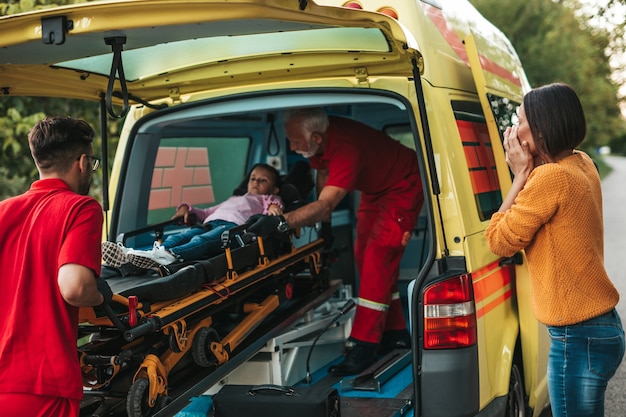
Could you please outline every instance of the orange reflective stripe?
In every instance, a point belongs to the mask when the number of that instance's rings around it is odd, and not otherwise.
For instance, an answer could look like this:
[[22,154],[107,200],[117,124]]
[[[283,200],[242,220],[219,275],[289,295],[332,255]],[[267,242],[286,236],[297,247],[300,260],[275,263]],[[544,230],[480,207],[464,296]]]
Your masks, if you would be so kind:
[[511,279],[512,275],[511,271],[511,267],[500,267],[496,261],[472,273],[477,318],[480,318],[512,297]]
[[504,294],[503,294],[494,299],[480,308],[476,312],[477,318],[480,318],[502,304],[507,300],[511,298],[512,293],[510,287]]

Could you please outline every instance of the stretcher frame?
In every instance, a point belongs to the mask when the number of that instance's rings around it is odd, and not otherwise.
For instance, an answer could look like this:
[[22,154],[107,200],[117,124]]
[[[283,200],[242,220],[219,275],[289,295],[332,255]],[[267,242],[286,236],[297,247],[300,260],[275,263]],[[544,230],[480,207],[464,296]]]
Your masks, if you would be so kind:
[[[205,368],[217,367],[227,363],[240,344],[285,301],[292,299],[295,285],[306,285],[307,291],[316,290],[323,291],[328,285],[328,277],[323,272],[325,241],[321,238],[297,248],[293,246],[291,233],[278,234],[270,239],[254,238],[248,244],[245,225],[229,230],[223,239],[225,247],[223,254],[185,266],[168,276],[148,278],[165,289],[176,288],[176,282],[183,282],[182,289],[172,300],[150,292],[145,278],[135,277],[130,279],[141,281],[135,296],[133,287],[127,288],[114,294],[112,303],[103,312],[96,309],[81,309],[80,334],[88,336],[88,341],[78,348],[86,396],[126,396],[126,410],[130,417],[151,415],[170,402],[169,393],[170,374],[190,353],[196,365]],[[221,338],[214,329],[216,316],[224,310],[235,307],[240,311],[243,318]],[[188,280],[197,287],[190,287]]]

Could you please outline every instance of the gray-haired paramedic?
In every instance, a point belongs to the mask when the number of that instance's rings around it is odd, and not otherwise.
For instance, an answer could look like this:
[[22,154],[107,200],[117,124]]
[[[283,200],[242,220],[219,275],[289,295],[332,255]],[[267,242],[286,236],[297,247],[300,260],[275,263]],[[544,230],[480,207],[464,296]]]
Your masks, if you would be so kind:
[[359,373],[374,363],[378,354],[399,347],[411,347],[397,286],[400,261],[416,223],[423,201],[423,194],[416,153],[380,131],[359,122],[343,117],[328,116],[323,108],[302,108],[286,111],[284,123],[291,149],[309,159],[311,166],[317,170],[318,200],[282,216],[259,218],[248,230],[264,235],[276,229],[295,228],[329,220],[332,212],[350,191],[361,191],[361,196],[357,216],[355,251],[355,260],[360,279],[357,306],[350,339],[355,344],[342,363],[328,369],[333,375],[351,375]]

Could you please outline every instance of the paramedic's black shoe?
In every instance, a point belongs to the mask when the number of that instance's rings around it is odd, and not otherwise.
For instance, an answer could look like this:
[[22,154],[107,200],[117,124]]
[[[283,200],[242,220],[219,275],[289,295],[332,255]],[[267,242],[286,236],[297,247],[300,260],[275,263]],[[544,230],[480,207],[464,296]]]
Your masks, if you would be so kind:
[[384,355],[396,349],[411,349],[411,338],[409,332],[405,329],[400,330],[395,330],[385,331],[383,334],[380,345],[378,350],[378,354]]
[[360,343],[356,343],[350,352],[346,356],[343,362],[329,368],[329,374],[336,376],[340,376],[355,375],[360,373],[375,363],[378,346],[376,345],[368,345]]

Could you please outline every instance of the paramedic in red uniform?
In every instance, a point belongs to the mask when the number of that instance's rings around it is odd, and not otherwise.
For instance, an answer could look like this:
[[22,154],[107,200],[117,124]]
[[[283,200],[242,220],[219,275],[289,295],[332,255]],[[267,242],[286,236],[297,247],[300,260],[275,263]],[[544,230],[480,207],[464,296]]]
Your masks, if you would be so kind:
[[[350,339],[355,345],[341,364],[331,367],[330,372],[336,375],[351,375],[359,373],[374,363],[377,355],[398,347],[411,347],[397,287],[400,260],[414,228],[423,202],[423,194],[416,153],[383,133],[368,126],[347,118],[328,116],[322,108],[304,108],[287,111],[285,115],[285,130],[292,150],[308,158],[312,167],[317,170],[318,200],[286,214],[283,219],[290,229],[330,220],[332,211],[350,191],[361,191],[360,204],[358,209],[355,248],[355,261],[360,278],[357,307]],[[262,218],[248,230],[266,231],[273,227],[285,228],[284,224],[276,225],[280,217]]]
[[111,300],[112,293],[105,280],[97,278],[101,267],[100,249],[103,218],[102,209],[97,201],[87,196],[93,171],[99,164],[92,147],[94,131],[86,122],[68,117],[51,117],[38,122],[28,134],[29,146],[40,177],[25,194],[0,201],[0,263],[2,270],[0,277],[0,415],[4,417],[53,417],[78,416],[82,394],[82,379],[76,346],[79,307],[100,305]]

